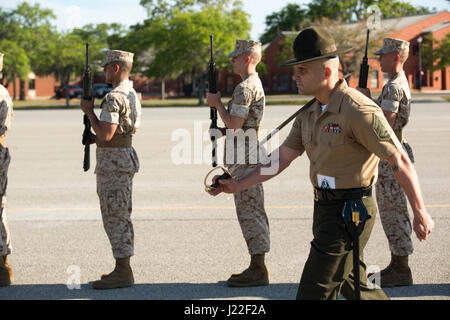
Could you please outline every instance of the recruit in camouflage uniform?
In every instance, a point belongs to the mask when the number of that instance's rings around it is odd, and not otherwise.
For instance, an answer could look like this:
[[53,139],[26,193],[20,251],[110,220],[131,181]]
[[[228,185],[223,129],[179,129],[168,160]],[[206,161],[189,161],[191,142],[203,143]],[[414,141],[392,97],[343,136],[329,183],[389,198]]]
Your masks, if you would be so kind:
[[[6,146],[6,132],[10,129],[13,116],[13,103],[6,88],[0,85],[0,286],[5,286],[10,285],[13,281],[13,277],[12,270],[7,261],[7,257],[12,251],[10,233],[8,227],[7,219],[5,210],[6,200],[7,176],[9,165],[11,160],[9,150]],[[3,67],[3,54],[0,52],[0,72]]]
[[[116,260],[116,267],[113,272],[102,276],[101,280],[95,281],[93,287],[97,289],[107,289],[132,285],[134,281],[129,263],[130,257],[134,255],[134,232],[131,218],[132,210],[132,183],[134,175],[139,169],[139,160],[136,152],[132,145],[132,137],[140,127],[141,104],[133,87],[133,83],[128,78],[113,84],[113,88],[103,99],[100,106],[101,110],[99,121],[117,125],[114,135],[110,141],[103,142],[96,138],[96,166],[95,171],[97,183],[97,193],[99,197],[103,224],[111,245],[113,255]],[[133,62],[133,54],[128,52],[116,50],[109,50],[106,54],[106,61],[101,65],[106,69],[107,65],[116,62]]]
[[[248,150],[253,146],[257,146],[260,126],[263,116],[265,104],[265,96],[261,81],[255,69],[261,58],[261,43],[250,40],[236,40],[234,51],[229,54],[235,72],[241,76],[242,80],[236,87],[226,109],[227,116],[245,119],[241,128],[234,131],[228,129],[225,141],[224,164],[228,168],[234,165],[238,165],[233,173],[237,178],[244,176],[258,164],[259,150]],[[245,286],[268,285],[268,272],[264,262],[264,254],[270,250],[270,239],[269,224],[264,205],[264,193],[262,183],[235,194],[234,199],[238,220],[251,258],[250,267],[240,274],[233,274],[227,281],[227,286]],[[223,106],[219,101],[221,110],[225,110]]]
[[[380,215],[381,222],[389,243],[389,246],[392,256],[391,266],[381,272],[381,282],[382,286],[390,286],[389,283],[401,283],[396,279],[390,279],[393,275],[386,274],[395,264],[399,264],[399,260],[407,258],[413,251],[413,245],[411,237],[412,228],[407,206],[407,200],[403,190],[395,178],[391,168],[387,161],[381,159],[378,169],[378,180],[376,184],[376,197]],[[391,112],[396,114],[392,128],[401,143],[413,163],[414,159],[411,148],[404,137],[403,130],[409,120],[411,96],[408,82],[403,69],[392,77],[384,86],[382,92],[376,102],[384,111]],[[403,40],[390,38],[385,38],[381,49],[375,52],[378,56],[392,52],[404,53],[407,57],[409,50],[409,42]],[[404,284],[412,284],[411,270],[405,265],[407,275]]]
[[[139,169],[138,157],[135,150],[132,146],[126,147],[113,147],[105,146],[99,143],[96,152],[97,163],[95,170],[97,177],[97,192],[99,196],[104,226],[112,246],[113,255],[115,259],[133,256],[134,252],[134,234],[131,219],[132,205],[131,201],[132,183],[134,175]],[[139,127],[141,106],[131,81],[125,80],[115,87],[106,95],[101,104],[100,120],[118,125],[115,135],[124,136],[133,136]]]
[[[263,88],[257,73],[254,73],[247,76],[242,82],[238,84],[233,93],[232,98],[228,104],[228,111],[230,115],[239,117],[245,119],[242,129],[243,133],[250,132],[249,139],[238,139],[238,142],[231,140],[234,136],[227,136],[225,144],[224,163],[228,167],[236,163],[243,163],[234,173],[237,178],[244,176],[258,164],[251,161],[258,155],[249,155],[249,149],[252,144],[251,138],[257,138],[265,106],[265,98]],[[235,194],[234,198],[238,220],[240,224],[244,238],[247,244],[248,250],[250,255],[263,254],[269,251],[270,245],[269,224],[264,207],[264,193],[262,184],[259,184]],[[235,161],[229,162],[233,157]],[[245,162],[241,161],[245,156]]]

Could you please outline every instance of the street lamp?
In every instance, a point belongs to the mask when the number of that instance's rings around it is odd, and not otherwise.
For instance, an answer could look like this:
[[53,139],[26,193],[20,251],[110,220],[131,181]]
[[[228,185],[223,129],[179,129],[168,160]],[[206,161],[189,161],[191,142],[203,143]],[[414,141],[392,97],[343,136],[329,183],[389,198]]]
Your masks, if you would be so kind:
[[423,41],[423,37],[421,36],[420,35],[417,39],[418,45],[419,63],[419,75],[418,88],[420,92],[422,88],[422,72],[423,74],[422,68],[422,64],[421,49],[421,45]]

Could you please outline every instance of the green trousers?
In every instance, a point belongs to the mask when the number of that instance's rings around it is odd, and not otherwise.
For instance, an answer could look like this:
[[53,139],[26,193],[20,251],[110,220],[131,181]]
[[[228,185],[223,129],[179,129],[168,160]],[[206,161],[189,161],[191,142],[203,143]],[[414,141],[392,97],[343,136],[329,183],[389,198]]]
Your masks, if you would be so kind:
[[[338,200],[336,201],[315,201],[313,224],[313,238],[309,255],[304,267],[297,294],[297,299],[307,299],[322,300],[337,299],[339,292],[345,299],[355,299],[354,288],[352,239],[346,228],[341,214],[345,201]],[[389,299],[382,289],[369,289],[367,285],[366,266],[363,262],[362,253],[371,233],[377,212],[377,206],[373,197],[363,198],[363,202],[366,207],[370,218],[366,221],[363,232],[360,236],[360,284],[362,300],[382,300]]]

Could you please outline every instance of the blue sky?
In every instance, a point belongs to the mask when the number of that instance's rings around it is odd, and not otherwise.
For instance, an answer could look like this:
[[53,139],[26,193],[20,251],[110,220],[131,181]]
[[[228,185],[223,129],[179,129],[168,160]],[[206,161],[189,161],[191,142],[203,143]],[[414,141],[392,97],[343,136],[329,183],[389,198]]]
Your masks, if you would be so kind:
[[[52,9],[57,16],[56,25],[60,30],[82,26],[89,23],[114,22],[120,23],[127,26],[142,22],[146,17],[146,13],[142,6],[139,5],[139,0],[51,0],[27,0],[32,4],[38,2],[43,7]],[[265,28],[265,17],[273,12],[278,11],[288,3],[306,4],[311,0],[243,0],[245,11],[250,14],[250,21],[252,24],[251,39],[257,40],[263,32]],[[416,6],[423,5],[428,6],[431,8],[435,7],[439,10],[445,10],[450,11],[450,4],[445,0],[435,0],[426,2],[422,0],[409,0],[408,2]],[[11,9],[16,7],[18,3],[23,2],[23,0],[0,0],[0,6],[4,9]]]

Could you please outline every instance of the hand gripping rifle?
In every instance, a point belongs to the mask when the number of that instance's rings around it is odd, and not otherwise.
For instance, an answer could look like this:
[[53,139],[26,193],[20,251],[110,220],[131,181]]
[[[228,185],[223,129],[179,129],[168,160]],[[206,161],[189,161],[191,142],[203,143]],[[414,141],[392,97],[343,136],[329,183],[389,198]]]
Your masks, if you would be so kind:
[[367,56],[368,52],[369,36],[370,30],[368,27],[367,32],[366,41],[365,54],[362,60],[360,67],[359,82],[358,87],[363,88],[367,88],[368,73],[369,69],[368,61],[368,57]]
[[[85,172],[89,170],[90,166],[90,145],[91,129],[91,125],[88,116],[85,114],[83,118],[84,128],[82,139],[82,143],[84,146],[84,153],[83,168]],[[92,83],[91,72],[89,64],[89,52],[88,43],[86,43],[86,63],[83,76],[83,100],[92,100]]]
[[[210,127],[210,138],[212,142],[212,166],[215,167],[217,166],[217,139],[215,135],[217,131],[217,109],[213,107],[210,107],[210,118],[211,122]],[[217,74],[215,66],[214,58],[213,53],[213,37],[214,36],[210,35],[210,61],[208,69],[208,73],[209,91],[211,93],[217,93]]]

